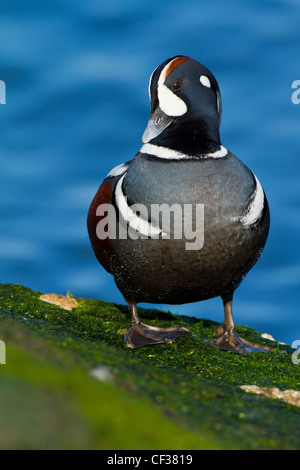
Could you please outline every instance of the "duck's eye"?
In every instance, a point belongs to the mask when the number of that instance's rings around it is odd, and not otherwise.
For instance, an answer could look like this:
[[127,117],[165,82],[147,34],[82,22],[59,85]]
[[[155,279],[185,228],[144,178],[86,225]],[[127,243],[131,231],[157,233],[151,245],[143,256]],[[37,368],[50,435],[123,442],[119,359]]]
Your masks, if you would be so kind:
[[182,88],[183,84],[181,81],[178,80],[176,81],[172,84],[172,91],[178,91]]

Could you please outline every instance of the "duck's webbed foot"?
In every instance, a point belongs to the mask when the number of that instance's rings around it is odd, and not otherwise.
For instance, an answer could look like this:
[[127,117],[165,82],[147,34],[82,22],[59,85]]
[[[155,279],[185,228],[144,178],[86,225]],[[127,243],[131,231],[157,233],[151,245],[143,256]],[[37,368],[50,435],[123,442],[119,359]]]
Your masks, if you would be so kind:
[[230,351],[240,354],[248,354],[248,353],[261,351],[262,352],[270,352],[275,350],[273,348],[263,345],[256,344],[248,341],[238,335],[234,328],[231,330],[225,330],[222,334],[218,335],[218,329],[215,333],[216,339],[212,340],[204,340],[207,342],[218,347],[223,350]]
[[188,331],[188,329],[183,327],[178,327],[162,328],[150,326],[141,322],[136,324],[131,325],[128,331],[125,336],[125,340],[127,347],[132,348],[137,348],[142,346],[149,345],[164,343],[171,343],[178,337]]
[[137,314],[136,305],[131,303],[132,314],[131,321],[132,321],[128,331],[127,332],[124,337],[127,347],[132,348],[137,348],[142,346],[165,343],[172,343],[175,339],[188,331],[188,329],[184,327],[173,327],[163,328],[147,325],[141,322],[140,321]]
[[240,354],[246,354],[257,351],[268,352],[274,351],[274,348],[250,342],[244,339],[238,335],[235,329],[232,314],[232,301],[233,293],[232,293],[222,296],[224,307],[224,323],[216,330],[215,335],[216,339],[212,340],[204,340],[207,342],[218,347],[223,350],[230,351]]

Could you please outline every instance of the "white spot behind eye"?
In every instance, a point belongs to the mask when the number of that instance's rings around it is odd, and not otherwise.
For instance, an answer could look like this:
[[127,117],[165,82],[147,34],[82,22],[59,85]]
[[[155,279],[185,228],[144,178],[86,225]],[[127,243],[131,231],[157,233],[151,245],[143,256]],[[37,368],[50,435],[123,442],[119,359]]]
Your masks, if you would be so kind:
[[199,79],[202,84],[203,85],[209,88],[211,87],[211,85],[210,81],[208,77],[204,75],[201,75]]

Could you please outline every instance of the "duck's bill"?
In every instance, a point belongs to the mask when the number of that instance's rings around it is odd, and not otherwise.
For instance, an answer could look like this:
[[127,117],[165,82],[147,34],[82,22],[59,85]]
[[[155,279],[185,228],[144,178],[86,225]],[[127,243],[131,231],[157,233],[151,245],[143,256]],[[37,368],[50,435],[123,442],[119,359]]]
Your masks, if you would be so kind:
[[158,105],[155,111],[151,114],[145,131],[142,137],[142,141],[145,143],[149,142],[160,134],[165,129],[170,125],[174,118],[165,114]]

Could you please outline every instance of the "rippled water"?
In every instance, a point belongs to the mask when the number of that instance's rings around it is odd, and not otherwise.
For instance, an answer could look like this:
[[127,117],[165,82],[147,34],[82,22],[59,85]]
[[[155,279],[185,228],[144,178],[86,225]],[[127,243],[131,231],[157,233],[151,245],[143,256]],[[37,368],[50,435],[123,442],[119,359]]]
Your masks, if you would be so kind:
[[[76,296],[101,298],[109,301],[124,302],[111,277],[98,264],[92,252],[86,230],[86,215],[90,202],[103,178],[112,167],[130,159],[139,150],[149,111],[147,88],[151,71],[165,59],[178,54],[188,55],[205,64],[215,75],[222,91],[223,113],[221,132],[222,142],[254,171],[262,183],[269,199],[272,219],[270,236],[262,258],[235,293],[235,321],[271,333],[276,339],[290,343],[300,337],[299,301],[300,297],[299,215],[300,201],[300,162],[299,147],[300,107],[291,103],[291,83],[300,77],[300,7],[298,1],[215,1],[206,2],[157,0],[143,2],[136,0],[101,2],[94,0],[88,2],[48,0],[38,1],[2,0],[0,23],[0,79],[6,83],[6,105],[0,105],[0,155],[1,163],[0,186],[0,244],[1,282],[21,283],[36,290],[65,294],[68,289]],[[219,298],[204,302],[171,308],[172,312],[222,320],[222,306]]]

